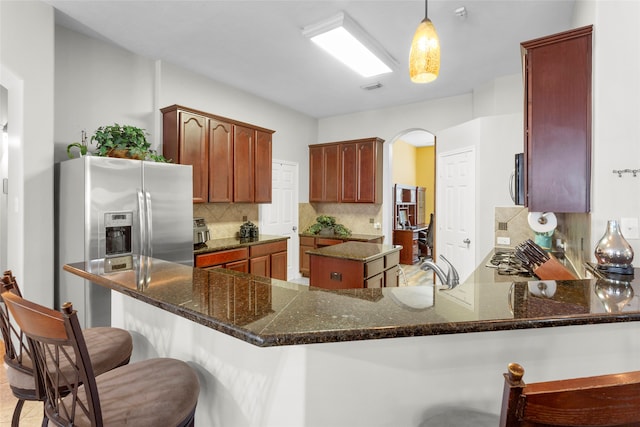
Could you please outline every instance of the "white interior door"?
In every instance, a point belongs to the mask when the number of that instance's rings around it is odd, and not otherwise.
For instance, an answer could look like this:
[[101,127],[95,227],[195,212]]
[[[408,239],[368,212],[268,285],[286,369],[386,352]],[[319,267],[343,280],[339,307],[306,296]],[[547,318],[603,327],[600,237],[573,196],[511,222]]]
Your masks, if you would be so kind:
[[[475,266],[475,147],[468,147],[462,149],[438,154],[437,180],[436,235],[436,254],[442,254],[454,265],[460,276],[460,281],[463,282],[472,272]],[[437,263],[443,266],[446,272],[446,266],[441,260]]]
[[298,253],[299,249],[298,224],[298,164],[293,162],[273,160],[272,167],[272,204],[260,204],[260,230],[261,234],[284,236],[289,237],[287,246],[288,260],[287,279],[291,280],[300,277]]

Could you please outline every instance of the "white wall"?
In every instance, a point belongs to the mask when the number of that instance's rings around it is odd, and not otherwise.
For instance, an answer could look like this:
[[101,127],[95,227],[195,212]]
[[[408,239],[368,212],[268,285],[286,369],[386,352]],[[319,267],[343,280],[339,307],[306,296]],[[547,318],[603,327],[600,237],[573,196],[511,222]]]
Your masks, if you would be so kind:
[[138,126],[150,133],[149,139],[154,148],[158,147],[159,137],[154,127],[154,62],[113,45],[80,34],[56,25],[55,30],[55,112],[55,162],[67,160],[66,147],[70,142],[80,142],[81,130],[86,130],[89,139],[98,127],[116,123]]
[[7,260],[8,268],[13,270],[27,298],[49,305],[53,305],[53,258],[53,136],[54,116],[53,112],[54,82],[54,23],[53,8],[41,2],[12,2],[0,1],[0,84],[8,88],[9,145],[8,150],[9,164],[8,168],[9,188],[7,217],[9,249]]
[[[640,50],[640,1],[603,1],[581,0],[576,3],[575,27],[594,24],[593,49],[594,68],[593,73],[593,130],[592,175],[591,248],[593,249],[605,231],[607,220],[627,217],[636,218],[640,217],[640,177],[634,178],[629,173],[620,178],[611,171],[615,169],[640,169],[640,144],[638,140],[640,133],[640,58],[637,54]],[[636,265],[640,265],[640,239],[627,239],[634,249]]]

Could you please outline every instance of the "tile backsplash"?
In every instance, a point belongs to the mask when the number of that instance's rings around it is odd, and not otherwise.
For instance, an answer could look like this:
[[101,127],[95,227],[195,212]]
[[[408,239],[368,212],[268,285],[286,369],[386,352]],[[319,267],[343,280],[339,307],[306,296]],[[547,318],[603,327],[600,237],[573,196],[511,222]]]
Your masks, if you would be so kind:
[[[299,203],[299,227],[301,232],[316,222],[317,215],[328,215],[336,217],[336,222],[342,224],[356,234],[381,235],[381,229],[374,228],[375,223],[381,224],[382,220],[382,205],[350,203],[319,203],[315,204],[305,203]],[[373,218],[373,223],[370,222]]]
[[203,217],[210,231],[211,239],[235,237],[244,221],[243,218],[247,216],[247,220],[252,222],[257,225],[259,221],[259,204],[244,204],[240,203],[236,204],[226,203],[211,203],[207,204],[193,204],[193,217]]
[[[585,274],[583,263],[590,259],[591,248],[590,215],[586,213],[555,213],[558,225],[553,236],[553,245],[556,250],[558,241],[563,243],[565,256],[573,265],[575,270],[583,278]],[[506,237],[510,239],[510,243],[506,245],[495,244],[496,247],[504,247],[513,248],[520,243],[528,239],[535,240],[535,235],[529,226],[527,217],[529,212],[527,208],[519,206],[495,207],[495,243],[499,237]]]

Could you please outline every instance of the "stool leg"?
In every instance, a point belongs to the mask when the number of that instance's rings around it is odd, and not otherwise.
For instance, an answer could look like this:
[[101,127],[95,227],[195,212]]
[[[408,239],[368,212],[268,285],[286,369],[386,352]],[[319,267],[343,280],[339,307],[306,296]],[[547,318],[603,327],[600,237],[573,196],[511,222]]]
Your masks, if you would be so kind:
[[24,405],[25,401],[24,399],[18,399],[13,414],[11,426],[14,427],[19,427],[19,424],[21,412]]

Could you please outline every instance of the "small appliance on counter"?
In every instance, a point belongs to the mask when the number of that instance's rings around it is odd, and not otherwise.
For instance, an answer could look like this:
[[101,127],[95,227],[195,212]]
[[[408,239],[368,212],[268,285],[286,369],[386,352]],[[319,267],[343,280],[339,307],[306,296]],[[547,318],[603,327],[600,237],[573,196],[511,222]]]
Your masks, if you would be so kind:
[[193,220],[193,240],[194,248],[199,248],[205,246],[206,241],[210,239],[210,233],[204,218],[199,217],[195,217]]
[[534,242],[546,251],[550,251],[552,248],[552,238],[557,226],[557,217],[551,212],[530,212],[528,215],[528,224],[535,234]]

